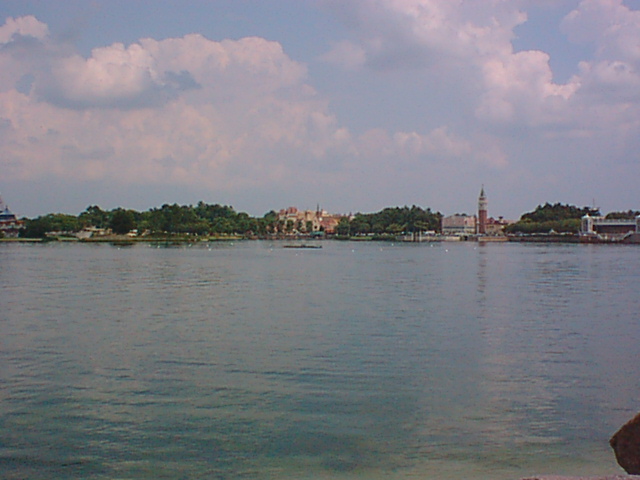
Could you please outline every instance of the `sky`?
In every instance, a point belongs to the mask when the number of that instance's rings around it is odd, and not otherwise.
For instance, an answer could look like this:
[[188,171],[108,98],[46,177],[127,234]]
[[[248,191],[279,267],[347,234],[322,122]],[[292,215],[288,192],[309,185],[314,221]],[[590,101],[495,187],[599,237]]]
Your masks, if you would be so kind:
[[515,219],[547,202],[599,207],[603,213],[640,208],[640,1],[597,0],[0,0],[0,195],[16,215],[31,217],[52,213],[78,214],[93,204],[105,210],[121,207],[142,211],[168,204],[219,203],[256,216],[290,206],[307,209],[323,208],[334,213],[376,212],[386,207],[416,205],[446,214],[476,212],[479,192],[484,185],[491,216]]

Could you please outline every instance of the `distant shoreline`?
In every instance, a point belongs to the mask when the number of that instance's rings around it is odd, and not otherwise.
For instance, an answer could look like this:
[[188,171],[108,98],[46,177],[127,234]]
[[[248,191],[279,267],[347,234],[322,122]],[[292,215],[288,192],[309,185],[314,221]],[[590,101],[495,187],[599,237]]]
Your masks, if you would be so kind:
[[575,234],[532,234],[526,235],[492,236],[476,236],[462,237],[439,235],[421,237],[416,239],[400,236],[393,237],[389,236],[378,237],[366,236],[335,236],[320,238],[305,236],[246,237],[233,235],[225,236],[157,236],[132,237],[125,235],[110,235],[91,238],[78,238],[65,236],[41,238],[0,238],[0,243],[53,243],[57,242],[68,243],[101,243],[124,244],[149,243],[172,244],[196,244],[206,242],[243,241],[253,241],[318,242],[331,241],[415,243],[467,242],[488,243],[556,243],[621,245],[628,244],[640,244],[640,234],[635,234],[623,239],[606,239],[582,236]]

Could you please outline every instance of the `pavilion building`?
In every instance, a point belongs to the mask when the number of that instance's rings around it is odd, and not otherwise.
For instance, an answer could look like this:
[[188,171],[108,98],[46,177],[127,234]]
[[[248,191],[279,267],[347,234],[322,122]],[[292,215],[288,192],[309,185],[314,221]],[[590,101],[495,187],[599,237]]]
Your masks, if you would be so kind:
[[19,220],[9,209],[7,205],[3,201],[0,196],[0,237],[13,238],[18,237],[20,230],[24,228],[25,224],[24,220]]

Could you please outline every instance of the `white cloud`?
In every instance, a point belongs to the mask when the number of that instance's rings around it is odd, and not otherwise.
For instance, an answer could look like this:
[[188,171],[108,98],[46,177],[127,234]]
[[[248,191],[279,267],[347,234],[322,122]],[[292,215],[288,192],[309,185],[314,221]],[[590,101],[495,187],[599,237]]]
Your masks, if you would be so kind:
[[516,8],[517,2],[474,0],[466,2],[434,0],[390,0],[384,1],[367,0],[359,2],[333,2],[334,8],[341,10],[357,28],[357,33],[366,56],[368,65],[377,68],[407,68],[459,65],[476,56],[502,54],[511,52],[510,40],[514,37],[513,29],[526,20],[526,15]]
[[[394,72],[396,79],[410,76],[424,78],[425,92],[409,91],[422,106],[439,105],[430,90],[448,98],[452,122],[449,131],[455,131],[454,125],[462,125],[470,151],[465,165],[467,169],[479,164],[491,167],[493,172],[503,171],[510,182],[520,174],[522,188],[535,188],[535,178],[540,178],[538,189],[545,190],[544,177],[533,177],[530,172],[552,171],[568,185],[578,182],[589,184],[589,179],[578,180],[572,168],[563,167],[573,159],[589,172],[600,171],[603,156],[609,158],[609,169],[617,164],[632,172],[635,146],[640,135],[640,62],[640,11],[630,9],[620,0],[526,1],[368,0],[357,2],[329,2],[351,29],[350,50],[363,52],[364,61],[349,63],[350,68],[359,65],[370,74]],[[515,51],[513,45],[517,27],[527,21],[527,8],[538,9],[574,9],[558,27],[574,42],[591,42],[596,53],[594,58],[576,58],[574,75],[564,83],[554,81],[550,55],[542,50]],[[394,138],[403,152],[421,152],[426,144],[418,133],[397,133]]]
[[[333,8],[340,11],[355,28],[358,44],[349,43],[349,49],[361,52],[366,60],[349,63],[351,67],[362,64],[363,68],[402,71],[407,75],[422,75],[427,83],[437,81],[439,89],[447,89],[447,83],[469,95],[450,96],[457,102],[452,108],[477,117],[476,129],[490,128],[501,125],[512,130],[514,125],[545,130],[577,131],[587,125],[609,105],[612,112],[619,112],[618,102],[637,102],[640,77],[640,11],[631,10],[620,0],[582,0],[563,22],[562,28],[573,42],[594,42],[597,51],[596,58],[576,62],[576,74],[565,83],[554,83],[549,54],[539,50],[514,51],[512,43],[516,27],[527,21],[527,14],[522,9],[533,4],[525,1],[478,0],[455,2],[439,0],[365,0],[353,3],[333,2]],[[613,128],[617,125],[601,125],[602,130]],[[543,8],[553,8],[553,2],[547,2]]]
[[506,122],[516,121],[529,125],[552,124],[562,119],[563,109],[580,86],[574,81],[564,85],[555,84],[552,79],[552,72],[549,66],[549,55],[540,51],[524,51],[502,56],[497,56],[486,60],[483,65],[483,81],[485,90],[480,99],[480,103],[476,111],[479,118],[491,121]]
[[[330,98],[332,86],[316,85],[305,64],[291,58],[280,43],[257,37],[215,41],[198,34],[160,40],[145,37],[129,45],[116,43],[94,49],[87,58],[55,43],[46,26],[33,17],[10,19],[0,29],[0,166],[24,180],[48,176],[142,184],[174,184],[225,191],[259,188],[283,191],[300,182],[320,185],[318,191],[329,191],[331,185],[363,185],[363,196],[374,188],[403,191],[411,182],[422,191],[421,177],[466,176],[468,182],[482,183],[485,170],[508,179],[548,170],[568,184],[576,179],[557,173],[568,157],[598,165],[596,157],[611,154],[627,162],[640,135],[639,78],[640,19],[619,0],[586,0],[576,4],[561,26],[572,41],[591,42],[597,55],[576,61],[576,74],[565,83],[555,83],[549,53],[539,50],[514,51],[515,28],[527,21],[526,7],[534,0],[367,0],[331,3],[350,29],[347,39],[330,39],[330,51],[321,57],[321,67],[335,75],[335,65],[346,69],[345,90]],[[331,109],[342,98],[348,98],[354,85],[370,119],[356,134]],[[416,107],[409,122],[396,101]],[[391,116],[405,122],[398,128],[391,126]],[[531,182],[525,178],[520,186],[529,188]],[[554,9],[554,2],[547,1],[544,8]],[[376,95],[367,91],[374,84]]]
[[89,58],[61,53],[49,59],[50,66],[36,79],[35,88],[40,98],[62,107],[79,109],[92,108],[113,108],[128,109],[144,107],[157,107],[175,98],[183,91],[203,88],[208,99],[221,99],[227,102],[242,96],[256,98],[284,88],[299,88],[306,75],[306,67],[287,58],[279,44],[259,38],[245,38],[235,41],[213,42],[200,35],[192,34],[184,37],[164,40],[144,39],[127,47],[118,43],[105,47],[95,48]]
[[[119,182],[174,182],[223,188],[246,181],[256,175],[268,175],[270,169],[259,167],[260,159],[272,156],[275,148],[310,149],[320,158],[332,144],[341,142],[342,131],[313,90],[305,84],[306,68],[288,57],[279,44],[256,38],[215,42],[198,35],[160,41],[144,39],[127,47],[119,44],[94,49],[89,58],[68,53],[43,36],[45,44],[26,46],[22,62],[13,55],[0,54],[0,72],[9,68],[20,73],[5,78],[0,87],[0,111],[4,166],[10,165],[12,176],[23,179],[52,175],[81,179],[107,178]],[[29,93],[17,91],[18,80],[27,74],[33,77],[34,88]],[[33,19],[9,21],[2,29],[19,30],[15,25],[43,25]],[[243,164],[236,178],[230,177],[225,170]],[[43,47],[50,55],[39,55]],[[278,162],[286,161],[290,156],[284,155]]]
[[331,63],[335,64],[350,70],[360,68],[365,65],[366,57],[366,53],[364,49],[358,45],[348,41],[342,41],[334,44],[332,49],[321,57],[322,60]]
[[597,47],[597,56],[604,58],[616,58],[629,61],[640,61],[640,11],[635,11],[623,4],[622,0],[582,0],[577,7],[568,14],[562,23],[562,27],[572,41],[582,43],[594,43]]
[[[394,156],[400,162],[411,162],[415,156],[442,158],[469,154],[470,146],[444,127],[422,135],[410,132],[394,134],[381,129],[356,138],[329,112],[328,103],[307,82],[307,68],[287,56],[279,43],[255,37],[216,42],[195,34],[165,40],[143,39],[128,46],[119,43],[94,49],[88,58],[56,48],[50,39],[44,44],[50,55],[39,64],[22,64],[24,71],[35,77],[32,92],[20,92],[7,83],[0,93],[0,115],[8,127],[0,131],[6,157],[11,159],[11,172],[16,178],[27,179],[55,175],[68,178],[138,183],[174,183],[220,189],[233,189],[272,182],[285,184],[311,174],[316,178],[334,180],[340,171],[349,168],[350,158],[369,158],[373,161]],[[8,63],[10,58],[0,56],[0,62]]]
[[14,18],[10,17],[6,20],[4,25],[0,27],[0,44],[7,44],[13,41],[20,37],[32,37],[41,40],[45,39],[49,34],[47,25],[39,21],[34,16],[23,16],[25,17]]
[[38,84],[38,89],[45,99],[64,107],[84,108],[98,106],[109,106],[128,107],[152,104],[162,86],[163,82],[155,68],[154,59],[138,43],[126,48],[120,43],[112,46],[93,50],[91,58],[85,59],[77,55],[61,58],[52,65],[51,78],[41,78]]
[[440,84],[463,85],[466,90],[475,93],[470,98],[475,104],[458,103],[455,107],[476,115],[481,121],[502,123],[517,121],[532,125],[557,122],[559,105],[573,96],[579,85],[573,82],[563,85],[554,83],[548,55],[541,51],[513,52],[514,28],[527,21],[527,14],[519,9],[521,2],[475,0],[467,2],[453,2],[438,0],[390,0],[383,2],[370,0],[344,6],[337,3],[335,7],[347,12],[357,26],[361,44],[350,46],[353,51],[360,47],[367,60],[359,63],[374,69],[416,70],[427,79],[437,78]]
[[32,77],[24,78],[30,72],[46,68],[46,50],[45,43],[48,39],[48,26],[32,16],[16,18],[7,18],[6,23],[0,27],[0,85],[0,91],[13,87],[22,80],[25,85],[30,84]]
[[226,80],[233,79],[233,83],[240,82],[239,89],[249,86],[257,90],[256,94],[260,95],[265,92],[298,85],[305,80],[307,73],[305,66],[290,59],[284,52],[281,44],[256,37],[249,37],[236,40],[211,41],[198,34],[191,34],[184,37],[158,41],[153,39],[141,39],[140,44],[156,60],[158,71],[189,72],[200,85],[216,89]]
[[605,103],[617,110],[616,102],[625,102],[640,103],[639,87],[640,83],[640,11],[631,10],[619,0],[584,0],[565,17],[562,26],[572,41],[593,43],[596,47],[595,58],[582,61],[580,65],[579,80],[584,94],[589,102]]
[[394,135],[394,142],[398,151],[406,155],[421,156],[444,157],[456,157],[467,156],[471,154],[472,148],[469,142],[454,135],[445,127],[440,127],[426,134],[421,135],[415,132],[399,132]]

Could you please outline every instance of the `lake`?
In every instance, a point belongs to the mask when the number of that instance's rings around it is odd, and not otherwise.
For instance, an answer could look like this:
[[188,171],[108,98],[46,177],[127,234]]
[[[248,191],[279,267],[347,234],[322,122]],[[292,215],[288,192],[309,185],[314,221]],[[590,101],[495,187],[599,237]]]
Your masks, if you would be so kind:
[[240,241],[189,246],[82,244],[0,244],[0,473],[6,479],[512,479],[539,474],[593,475],[622,473],[608,444],[609,436],[640,410],[640,295],[640,247],[634,246],[449,242],[412,244],[323,241],[321,249],[285,249],[282,242]]

